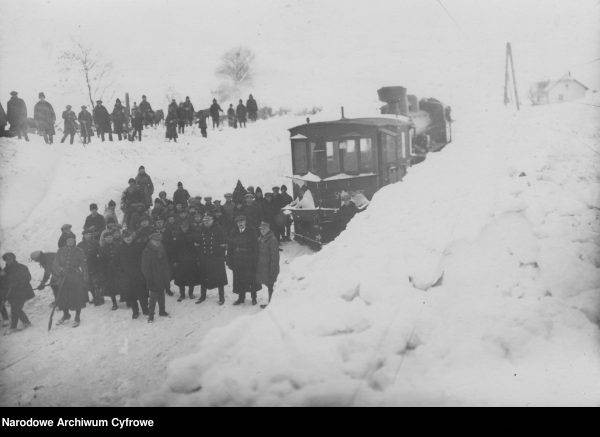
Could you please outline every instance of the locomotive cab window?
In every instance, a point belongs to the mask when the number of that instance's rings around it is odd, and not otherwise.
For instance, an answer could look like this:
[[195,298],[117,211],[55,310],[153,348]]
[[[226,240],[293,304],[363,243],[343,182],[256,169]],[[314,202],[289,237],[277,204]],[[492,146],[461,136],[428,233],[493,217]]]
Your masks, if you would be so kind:
[[340,169],[339,148],[339,142],[328,141],[326,144],[327,169],[327,174],[333,175],[339,173]]
[[343,151],[343,172],[358,172],[358,152],[356,146],[356,139],[349,139],[344,141],[340,142],[340,147]]
[[372,141],[371,138],[361,138],[359,142],[360,150],[360,172],[370,172],[374,171],[373,162]]
[[308,168],[307,145],[305,141],[294,140],[292,143],[293,158],[294,170],[293,168],[294,174],[302,175],[308,172]]
[[381,135],[383,154],[384,159],[386,163],[393,163],[397,161],[397,150],[396,140],[394,136],[383,133]]

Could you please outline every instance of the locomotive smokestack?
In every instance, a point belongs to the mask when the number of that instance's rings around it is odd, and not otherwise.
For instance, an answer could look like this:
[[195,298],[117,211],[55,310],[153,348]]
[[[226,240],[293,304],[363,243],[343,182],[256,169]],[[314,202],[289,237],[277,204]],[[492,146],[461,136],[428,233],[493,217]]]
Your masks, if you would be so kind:
[[377,90],[380,101],[387,103],[381,109],[382,114],[408,115],[408,101],[407,99],[406,88],[399,86],[394,86],[390,87],[384,87]]
[[344,112],[344,108],[345,107],[341,106],[341,119],[344,119],[345,117]]

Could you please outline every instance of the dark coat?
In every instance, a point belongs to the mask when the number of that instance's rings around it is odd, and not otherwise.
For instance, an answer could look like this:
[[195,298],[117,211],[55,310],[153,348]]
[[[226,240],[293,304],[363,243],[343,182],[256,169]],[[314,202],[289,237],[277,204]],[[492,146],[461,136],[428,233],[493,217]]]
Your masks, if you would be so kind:
[[84,224],[83,229],[88,229],[92,226],[94,226],[94,235],[98,238],[100,234],[106,227],[106,223],[104,218],[101,214],[97,213],[96,217],[91,214],[87,216]]
[[97,241],[92,239],[91,241],[84,240],[78,243],[77,247],[83,251],[88,275],[88,289],[91,290],[96,287],[100,287],[104,282],[101,259],[99,251],[100,247]]
[[56,120],[56,115],[52,106],[49,102],[45,101],[38,101],[34,107],[34,119],[37,125],[38,131],[41,133],[46,133],[50,135],[54,135],[55,133],[54,125]]
[[3,107],[0,102],[0,127],[2,127],[6,126],[7,122],[7,116],[5,111]]
[[256,118],[256,116],[258,109],[256,100],[253,98],[249,98],[246,103],[246,106],[248,113],[251,117],[252,118]]
[[87,276],[87,268],[83,251],[79,247],[65,247],[59,249],[54,259],[53,268],[53,276],[57,276],[59,283],[63,285],[58,289],[57,305],[60,310],[77,310],[82,308],[86,305],[88,298],[86,282]]
[[286,192],[287,193],[280,193],[274,200],[278,200],[278,208],[282,208],[287,205],[293,201],[292,197]]
[[106,243],[99,248],[100,261],[104,279],[104,296],[115,296],[120,294],[123,285],[121,282],[123,278],[119,262],[118,253],[122,243],[117,243],[113,241],[112,243]]
[[242,209],[241,213],[246,216],[246,222],[248,226],[255,230],[257,229],[260,224],[261,216],[261,211],[258,205],[254,202],[249,205],[244,205]]
[[198,264],[198,261],[194,243],[194,235],[191,229],[185,230],[179,228],[175,234],[174,247],[172,263],[174,267],[173,273],[175,285],[180,286],[194,286],[201,284],[201,276]]
[[236,116],[236,113],[233,107],[229,107],[227,113],[228,119],[232,121],[235,120]]
[[132,127],[136,130],[142,130],[143,128],[143,116],[142,112],[138,109],[133,111],[132,118]]
[[152,181],[150,177],[147,173],[141,174],[138,173],[135,178],[136,184],[140,187],[144,194],[148,206],[152,205],[152,196],[154,192],[154,187]]
[[142,252],[142,270],[146,283],[146,288],[151,292],[163,292],[170,287],[171,274],[171,270],[169,265],[164,247],[161,245],[155,248],[150,242]]
[[27,120],[27,108],[25,102],[20,98],[13,96],[7,103],[7,119],[10,124],[11,129],[23,126]]
[[279,244],[275,236],[271,230],[263,236],[261,233],[258,238],[258,256],[256,272],[256,279],[259,284],[263,284],[270,287],[274,284],[279,273]]
[[237,105],[236,110],[236,115],[239,121],[244,122],[242,121],[246,121],[247,115],[247,108],[241,103]]
[[146,200],[144,194],[143,190],[137,186],[132,186],[134,187],[128,186],[124,191],[121,198],[121,208],[123,212],[127,212],[130,207],[135,204],[140,203],[144,204]]
[[219,104],[215,102],[210,106],[209,111],[211,118],[219,118],[219,113],[223,111]]
[[78,120],[80,124],[82,135],[91,136],[93,132],[92,129],[93,119],[91,113],[86,109],[80,111],[78,115]]
[[148,296],[145,279],[141,267],[142,254],[145,247],[145,243],[133,242],[130,244],[124,243],[119,246],[118,255],[118,262],[123,274],[124,283],[123,286],[123,292],[126,299],[131,300],[143,299]]
[[187,208],[188,204],[188,200],[190,199],[190,195],[188,191],[187,190],[182,188],[179,188],[174,192],[173,197],[173,202],[175,205],[180,204],[184,204]]
[[177,225],[167,225],[162,235],[162,242],[166,252],[168,260],[171,266],[171,268],[176,256],[176,238],[177,232],[179,228]]
[[34,297],[34,293],[30,283],[31,279],[31,275],[28,269],[25,265],[16,262],[4,268],[5,281],[8,288],[6,298],[11,305],[17,305],[26,301]]
[[66,242],[68,238],[75,238],[75,236],[72,231],[68,231],[66,232],[62,232],[59,238],[58,243],[58,248],[60,248],[66,246]]
[[258,252],[256,231],[247,225],[244,232],[240,232],[238,228],[234,228],[230,235],[228,240],[226,261],[227,265],[233,272],[233,292],[238,294],[261,289],[257,285],[255,275],[256,277],[257,252]]
[[169,139],[175,139],[178,137],[177,130],[178,115],[176,109],[170,109],[168,113],[165,121],[166,127],[166,132],[165,137]]
[[147,101],[142,100],[138,107],[144,117],[148,114],[152,112],[153,112],[151,106],[149,102]]
[[76,123],[77,117],[75,113],[71,110],[66,110],[62,112],[62,117],[64,121],[64,134],[75,134],[76,130]]
[[124,109],[126,109],[120,104],[115,104],[112,114],[112,118],[114,130],[115,133],[121,133],[125,130],[124,127],[127,121],[126,116]]
[[218,224],[214,224],[209,228],[202,226],[195,243],[199,259],[200,270],[202,274],[202,286],[207,289],[212,289],[217,287],[226,285],[228,282],[225,267],[225,249],[226,243],[224,230]]
[[183,104],[183,107],[186,120],[190,121],[190,123],[193,119],[194,115],[194,109],[193,105],[190,101],[186,100]]
[[44,252],[46,253],[42,253],[38,262],[44,270],[44,275],[41,284],[46,284],[50,280],[51,285],[59,285],[58,277],[53,274],[53,270],[54,262],[56,255],[56,253],[48,252]]
[[107,109],[103,105],[99,104],[93,110],[93,118],[95,123],[98,130],[105,132],[111,132],[111,128],[110,115]]

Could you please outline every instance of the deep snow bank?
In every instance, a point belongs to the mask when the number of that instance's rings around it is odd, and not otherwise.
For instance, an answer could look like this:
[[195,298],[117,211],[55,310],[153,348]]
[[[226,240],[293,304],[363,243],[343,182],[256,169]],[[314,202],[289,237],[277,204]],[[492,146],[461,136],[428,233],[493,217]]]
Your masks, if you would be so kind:
[[260,314],[239,319],[208,334],[193,355],[171,362],[165,387],[140,401],[152,405],[355,405],[454,404],[600,404],[600,334],[598,330],[600,281],[599,226],[599,132],[597,108],[574,104],[527,108],[516,114],[504,109],[483,109],[455,124],[455,143],[411,169],[404,182],[386,187],[376,194],[369,209],[353,220],[345,233],[315,256],[297,258],[290,266],[291,273],[280,279],[272,305]]

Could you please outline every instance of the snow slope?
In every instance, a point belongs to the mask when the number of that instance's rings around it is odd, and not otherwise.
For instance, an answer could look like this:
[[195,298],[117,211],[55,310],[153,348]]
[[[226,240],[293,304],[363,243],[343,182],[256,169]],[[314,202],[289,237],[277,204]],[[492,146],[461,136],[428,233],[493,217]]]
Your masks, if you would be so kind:
[[368,210],[355,218],[343,234],[315,256],[294,259],[287,275],[280,276],[274,301],[267,310],[212,330],[195,348],[198,352],[170,363],[164,387],[130,403],[150,405],[538,405],[599,405],[600,397],[600,333],[598,329],[600,282],[599,224],[600,212],[600,132],[598,108],[574,103],[550,106],[528,107],[517,113],[508,108],[478,107],[457,117],[454,143],[411,169],[403,182],[383,188],[375,196]]
[[[209,138],[204,140],[194,128],[176,143],[164,143],[164,128],[144,130],[143,142],[99,142],[96,138],[85,148],[80,144],[47,146],[38,135],[30,135],[31,142],[0,138],[0,239],[2,252],[13,251],[30,269],[36,287],[44,274],[36,263],[29,262],[29,254],[34,250],[55,251],[62,223],[72,223],[79,242],[82,227],[90,202],[97,202],[101,208],[112,198],[118,202],[129,177],[134,176],[140,164],[144,165],[154,181],[156,193],[164,188],[171,195],[180,179],[192,195],[212,195],[214,199],[233,189],[238,177],[246,184],[258,185],[268,190],[275,184],[289,183],[285,176],[291,174],[287,128],[303,121],[290,117],[260,121],[243,130],[208,131]],[[88,306],[82,313],[82,325],[74,331],[69,325],[47,331],[51,293],[49,288],[36,293],[36,297],[26,303],[25,310],[34,326],[9,336],[0,336],[0,406],[110,406],[121,405],[152,387],[161,387],[167,362],[186,354],[214,327],[222,326],[237,318],[260,311],[252,306],[232,307],[231,276],[226,290],[226,306],[216,305],[216,290],[210,291],[208,301],[199,306],[188,300],[177,304],[175,297],[167,297],[167,310],[172,316],[167,319],[160,318],[151,326],[142,318],[131,321],[131,312],[121,303],[119,311],[111,311],[108,303],[99,307]],[[294,243],[283,244],[281,275],[286,275],[289,260],[311,251]],[[265,303],[266,291],[259,294],[259,303]]]

